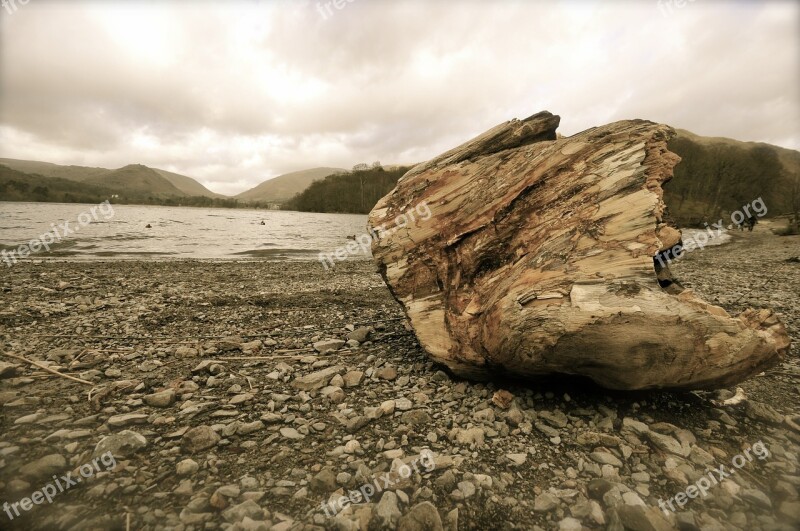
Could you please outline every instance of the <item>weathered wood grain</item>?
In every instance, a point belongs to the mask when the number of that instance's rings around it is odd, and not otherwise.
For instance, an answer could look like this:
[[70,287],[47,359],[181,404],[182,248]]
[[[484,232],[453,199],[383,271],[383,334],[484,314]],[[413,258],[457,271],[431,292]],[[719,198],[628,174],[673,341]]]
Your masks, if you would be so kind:
[[731,385],[774,364],[788,351],[789,340],[784,328],[770,310],[748,311],[736,318],[676,285],[663,289],[656,278],[669,279],[668,269],[656,272],[653,256],[678,242],[680,233],[665,223],[661,188],[680,159],[667,149],[666,142],[675,134],[670,127],[641,120],[617,122],[556,140],[559,117],[543,111],[523,121],[512,120],[408,172],[370,214],[371,227],[392,226],[392,220],[425,201],[432,212],[431,220],[413,219],[405,227],[383,233],[373,246],[373,255],[391,291],[405,309],[420,342],[432,358],[465,377],[484,378],[503,373],[524,377],[558,373],[582,375],[613,389],[678,388],[708,388]]

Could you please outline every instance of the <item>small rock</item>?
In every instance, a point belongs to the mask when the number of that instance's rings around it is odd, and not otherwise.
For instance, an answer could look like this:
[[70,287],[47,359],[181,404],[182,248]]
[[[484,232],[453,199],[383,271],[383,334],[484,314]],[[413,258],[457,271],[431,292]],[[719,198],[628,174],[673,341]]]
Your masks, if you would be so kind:
[[359,342],[357,343],[362,343],[366,342],[369,337],[371,333],[371,329],[367,327],[359,327],[347,335],[347,340],[354,340]]
[[505,456],[517,466],[521,466],[525,463],[527,458],[527,454],[523,453],[509,453]]
[[381,379],[389,381],[394,381],[397,377],[397,370],[391,366],[387,366],[380,369],[376,372],[376,376]]
[[64,470],[68,466],[67,461],[63,456],[56,454],[50,454],[39,459],[31,463],[24,465],[19,469],[18,474],[26,479],[37,480],[51,476]]
[[200,354],[197,349],[185,346],[179,346],[175,351],[175,355],[180,358],[189,358],[196,357]]
[[745,500],[762,507],[768,509],[772,507],[772,503],[770,499],[766,494],[759,490],[755,489],[744,489],[740,492],[739,496]]
[[358,386],[360,384],[364,374],[362,371],[348,371],[343,377],[344,387],[349,388]]
[[412,426],[418,426],[429,425],[432,421],[430,416],[425,410],[420,409],[404,412],[401,418],[403,422]]
[[330,468],[323,468],[318,474],[313,477],[309,483],[310,488],[315,491],[323,494],[334,491],[337,485],[336,475]]
[[176,393],[174,389],[170,389],[144,396],[143,400],[148,406],[163,408],[168,407],[174,403],[176,397]]
[[280,434],[284,437],[288,439],[295,440],[299,440],[304,438],[304,435],[300,434],[295,428],[288,427],[280,428]]
[[268,513],[265,512],[257,503],[252,500],[247,500],[242,503],[231,507],[225,510],[222,514],[226,521],[232,523],[241,522],[245,517],[255,520],[262,520],[266,518]]
[[313,344],[314,349],[321,354],[325,354],[325,353],[338,350],[345,345],[345,341],[337,339],[329,339],[327,340],[319,341]]
[[582,525],[580,521],[572,517],[568,517],[563,519],[559,522],[558,526],[559,531],[582,531]]
[[143,424],[147,422],[148,415],[135,413],[116,415],[109,418],[107,422],[109,426],[116,427],[123,427],[134,424]]
[[554,509],[558,506],[559,502],[558,498],[547,492],[545,492],[535,497],[534,504],[534,508],[533,508],[535,512],[548,512]]
[[297,378],[292,382],[292,386],[297,389],[305,391],[309,391],[321,389],[327,385],[330,379],[341,371],[341,367],[331,367],[303,376]]
[[399,531],[443,531],[443,527],[441,519],[437,509],[432,503],[426,501],[418,504],[412,507],[409,512],[400,518],[397,529]]
[[12,378],[12,377],[16,376],[19,368],[19,366],[14,364],[4,362],[0,362],[0,379]]
[[94,457],[109,453],[116,457],[124,457],[129,456],[146,447],[148,443],[146,438],[142,435],[136,432],[128,430],[125,430],[118,433],[104,437],[95,447],[93,454]]
[[180,476],[184,476],[196,473],[199,469],[199,464],[192,459],[185,459],[176,464],[176,473]]
[[623,463],[616,457],[612,454],[607,452],[602,452],[598,451],[596,452],[592,452],[589,456],[592,460],[602,465],[607,464],[616,467],[622,467]]
[[391,491],[385,491],[382,496],[380,501],[375,507],[373,511],[372,517],[369,523],[369,529],[382,530],[396,530],[398,522],[402,514],[398,506],[398,502],[397,495]]
[[184,450],[190,453],[194,453],[212,448],[217,445],[221,438],[213,429],[208,426],[202,425],[189,430],[182,436],[182,446]]
[[499,390],[495,392],[492,398],[492,402],[498,407],[502,409],[508,409],[510,406],[514,398],[513,394],[506,390]]

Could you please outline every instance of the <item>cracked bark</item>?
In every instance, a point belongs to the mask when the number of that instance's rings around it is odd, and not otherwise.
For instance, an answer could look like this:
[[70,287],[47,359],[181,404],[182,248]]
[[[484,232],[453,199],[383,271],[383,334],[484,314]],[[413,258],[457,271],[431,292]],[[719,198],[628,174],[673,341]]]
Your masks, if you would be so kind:
[[667,150],[667,141],[675,134],[670,127],[641,120],[624,121],[590,129],[568,138],[555,139],[559,117],[544,111],[526,119],[507,122],[454,149],[409,171],[370,214],[370,226],[392,225],[395,218],[424,202],[432,211],[431,219],[413,219],[404,230],[386,233],[373,244],[374,259],[394,296],[403,306],[421,344],[433,359],[463,376],[483,379],[502,373],[525,378],[557,373],[587,376],[604,387],[616,389],[675,388],[698,389],[732,385],[777,363],[788,350],[789,340],[783,326],[770,310],[749,310],[735,318],[672,282],[668,267],[660,267],[654,257],[680,241],[680,233],[664,222],[663,186],[680,158]]

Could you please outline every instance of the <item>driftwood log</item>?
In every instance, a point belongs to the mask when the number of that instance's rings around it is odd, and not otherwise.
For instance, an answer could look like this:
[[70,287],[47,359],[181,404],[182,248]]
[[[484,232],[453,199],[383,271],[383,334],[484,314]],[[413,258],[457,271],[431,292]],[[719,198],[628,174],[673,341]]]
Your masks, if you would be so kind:
[[[770,310],[747,310],[736,319],[721,308],[709,304],[671,280],[668,266],[662,267],[654,259],[680,241],[680,232],[665,223],[662,189],[680,158],[667,150],[667,141],[675,134],[670,127],[641,120],[623,121],[591,129],[571,137],[556,139],[559,117],[544,111],[524,120],[509,121],[458,147],[409,171],[370,214],[370,227],[378,232],[372,251],[380,271],[396,299],[402,304],[421,344],[433,359],[465,377],[483,379],[496,375],[532,377],[555,373],[585,376],[611,389],[683,388],[692,389],[730,386],[777,363],[788,351],[789,339],[783,326]],[[422,205],[432,213],[425,218],[413,215]]]

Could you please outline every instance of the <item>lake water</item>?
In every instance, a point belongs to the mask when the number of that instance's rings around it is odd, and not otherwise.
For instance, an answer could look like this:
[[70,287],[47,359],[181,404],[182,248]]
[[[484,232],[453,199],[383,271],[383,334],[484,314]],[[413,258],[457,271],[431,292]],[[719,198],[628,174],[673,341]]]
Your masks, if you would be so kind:
[[[297,212],[233,209],[114,205],[110,208],[81,204],[29,203],[0,202],[0,250],[10,251],[39,237],[46,242],[51,238],[59,241],[29,257],[33,259],[57,258],[62,259],[254,259],[315,259],[319,252],[329,253],[348,243],[347,236],[365,234],[367,217],[363,215],[302,213]],[[354,259],[370,257],[359,253]],[[48,232],[52,236],[42,238]]]
[[[347,236],[366,234],[367,217],[363,215],[303,213],[286,211],[114,205],[109,208],[82,204],[28,203],[0,202],[0,250],[10,251],[55,230],[62,236],[49,248],[30,255],[32,259],[56,258],[61,259],[168,259],[316,259],[320,252],[331,253],[348,243]],[[725,233],[709,240],[708,245],[720,245],[731,238]],[[347,254],[350,259],[368,259],[369,253]],[[683,230],[685,240],[700,230]],[[61,227],[66,221],[73,233],[69,234]]]

